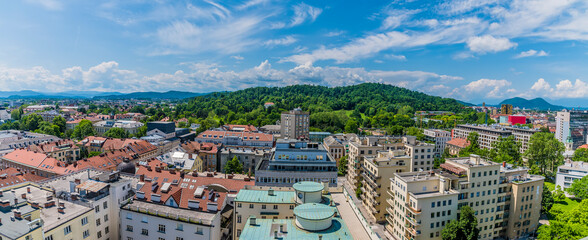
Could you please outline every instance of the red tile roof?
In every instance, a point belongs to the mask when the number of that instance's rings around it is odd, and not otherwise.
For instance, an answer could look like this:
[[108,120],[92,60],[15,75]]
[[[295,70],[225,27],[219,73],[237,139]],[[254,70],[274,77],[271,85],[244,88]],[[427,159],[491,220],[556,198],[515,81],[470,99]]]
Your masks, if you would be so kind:
[[65,140],[61,140],[43,143],[35,145],[31,145],[28,147],[30,150],[42,153],[49,153],[61,150],[60,146],[61,147],[68,146],[72,148],[78,148],[72,140],[67,139]]
[[[160,204],[165,204],[171,197],[178,204],[180,208],[188,209],[188,201],[193,200],[199,201],[200,211],[208,211],[207,204],[213,202],[218,204],[218,210],[221,210],[226,198],[227,192],[215,192],[213,200],[208,197],[213,189],[209,188],[204,189],[202,197],[195,197],[194,195],[199,186],[205,187],[210,185],[221,186],[225,188],[230,192],[236,193],[247,185],[254,185],[254,181],[248,181],[201,176],[195,177],[190,174],[185,174],[183,179],[178,171],[173,172],[169,170],[159,170],[154,167],[164,165],[160,160],[151,160],[147,163],[150,167],[142,165],[138,167],[136,175],[144,175],[145,181],[145,185],[139,190],[145,194],[145,199],[134,198],[141,201],[151,202],[151,198],[152,194],[157,194],[161,196]],[[161,189],[164,183],[172,183],[170,189],[166,192],[162,192]],[[175,179],[177,184],[173,183]]]
[[469,146],[470,144],[470,143],[467,139],[459,138],[455,138],[445,143],[447,144],[459,147],[460,148],[465,148]]
[[273,135],[269,134],[253,132],[242,132],[226,131],[222,131],[208,130],[203,132],[198,135],[198,138],[209,139],[221,139],[227,137],[236,137],[240,138],[244,141],[263,141],[268,142],[273,141]]
[[201,143],[193,141],[189,141],[191,142],[186,142],[182,144],[181,143],[181,147],[189,153],[209,153],[214,154],[218,153],[218,150],[220,146],[220,143],[219,145],[212,143],[207,143],[205,142]]
[[[245,129],[242,131],[249,132],[257,132],[258,130],[255,126],[251,125],[239,125],[230,124],[223,126],[227,129],[231,131],[236,131],[236,128],[240,128]],[[239,131],[241,131],[240,129]]]
[[48,172],[52,172],[61,175],[68,174],[75,171],[80,169],[75,166],[60,162],[54,158],[48,157],[45,154],[39,153],[25,149],[18,149],[2,157],[3,158],[19,164],[27,166],[33,168],[42,170]]
[[0,188],[17,184],[28,181],[31,182],[36,182],[45,180],[47,178],[32,174],[28,173],[24,173],[20,172],[20,170],[13,168],[7,168],[3,170],[0,170]]
[[588,149],[588,144],[585,144],[580,146],[579,145],[578,149],[585,148],[583,149]]

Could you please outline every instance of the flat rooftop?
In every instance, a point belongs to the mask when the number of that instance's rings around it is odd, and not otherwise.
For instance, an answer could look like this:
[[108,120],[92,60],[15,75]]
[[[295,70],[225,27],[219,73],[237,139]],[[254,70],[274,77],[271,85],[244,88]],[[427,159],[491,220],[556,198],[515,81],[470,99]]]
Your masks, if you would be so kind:
[[204,225],[212,225],[213,220],[217,216],[217,212],[211,213],[198,211],[194,211],[186,209],[181,208],[177,208],[164,205],[140,201],[135,200],[121,208],[124,209],[135,212],[171,219],[197,224],[200,223]]
[[290,203],[294,204],[295,202],[296,195],[294,191],[273,191],[273,195],[270,195],[268,190],[253,190],[241,189],[237,195],[234,201],[256,203],[275,203],[286,204]]
[[[331,227],[321,231],[309,231],[299,228],[296,224],[294,219],[256,219],[256,224],[251,226],[250,222],[251,218],[248,219],[244,228],[240,236],[240,239],[247,240],[270,239],[274,239],[275,230],[277,231],[278,237],[277,239],[287,240],[296,239],[318,239],[321,235],[323,240],[336,240],[353,239],[351,233],[341,218],[337,217],[333,217]],[[285,230],[280,232],[280,225]]]
[[[12,211],[4,212],[0,211],[0,217],[2,220],[2,224],[0,224],[0,236],[5,236],[11,239],[17,239],[27,234],[32,230],[36,228],[41,227],[41,221],[34,221],[29,227],[29,221],[23,218],[20,219],[12,218],[14,215]],[[34,209],[29,205],[25,205],[18,208],[19,211],[24,215],[33,211]]]

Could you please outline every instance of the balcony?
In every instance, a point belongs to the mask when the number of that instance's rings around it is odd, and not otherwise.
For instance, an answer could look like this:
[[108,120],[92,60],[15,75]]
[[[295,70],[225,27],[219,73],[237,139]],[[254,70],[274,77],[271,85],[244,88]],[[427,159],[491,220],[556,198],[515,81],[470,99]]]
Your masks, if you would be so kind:
[[420,209],[416,209],[412,208],[408,203],[406,205],[405,203],[406,209],[407,209],[412,213],[416,215],[421,214],[421,210]]
[[392,198],[386,198],[386,202],[390,205],[388,206],[394,206],[394,202]]
[[416,230],[413,228],[408,227],[408,228],[405,229],[411,234],[411,235],[415,237],[420,235],[421,234],[420,230]]
[[421,221],[419,220],[417,220],[407,215],[406,218],[407,221],[411,224],[413,225],[411,226],[417,226],[421,225]]
[[394,231],[394,230],[391,224],[386,224],[385,229],[390,235],[393,235]]
[[394,212],[392,208],[388,207],[387,206],[386,210],[392,217],[394,214]]

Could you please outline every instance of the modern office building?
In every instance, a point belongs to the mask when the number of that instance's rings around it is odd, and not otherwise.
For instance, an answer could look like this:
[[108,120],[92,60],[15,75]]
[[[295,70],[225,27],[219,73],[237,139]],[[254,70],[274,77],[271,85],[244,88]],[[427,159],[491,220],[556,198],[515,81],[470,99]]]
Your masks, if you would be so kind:
[[397,173],[391,182],[389,203],[386,230],[392,239],[441,239],[441,232],[444,226],[452,220],[457,219],[460,209],[465,206],[471,207],[478,220],[479,239],[514,239],[528,237],[538,229],[541,206],[541,197],[544,177],[528,174],[528,168],[514,168],[506,164],[500,164],[485,160],[475,155],[465,158],[459,158],[447,159],[445,163],[441,165],[441,170],[421,172]]
[[556,119],[556,129],[555,136],[560,142],[565,143],[570,139],[572,143],[572,150],[576,149],[580,146],[588,143],[588,111],[563,111],[561,112],[557,112]]
[[291,186],[295,183],[303,181],[328,182],[330,186],[337,186],[337,167],[336,162],[325,149],[322,144],[302,141],[291,139],[279,139],[276,143],[276,145],[270,158],[264,159],[258,163],[255,171],[256,175],[256,185],[261,186]]
[[479,136],[478,141],[480,148],[487,149],[492,149],[494,143],[498,141],[501,138],[506,138],[512,135],[516,141],[520,142],[521,144],[520,152],[522,153],[528,149],[531,136],[535,133],[540,131],[537,129],[531,129],[524,127],[508,127],[497,125],[476,125],[464,124],[462,125],[457,125],[453,130],[453,138],[460,138],[467,139],[471,132],[477,132]]
[[501,107],[501,114],[512,115],[513,113],[513,106],[510,104],[502,104]]
[[566,161],[563,165],[559,166],[557,171],[556,178],[556,186],[561,186],[561,188],[565,190],[571,186],[573,182],[579,180],[584,177],[588,175],[588,163],[579,161],[575,162],[571,161]]
[[296,108],[288,112],[281,113],[281,137],[285,138],[296,139],[307,139],[310,137],[309,130],[309,112],[305,112],[300,108]]
[[427,140],[432,141],[435,143],[434,154],[435,157],[440,157],[443,153],[445,149],[446,145],[447,142],[451,140],[451,133],[447,131],[438,129],[425,129],[424,132],[424,136],[425,134]]

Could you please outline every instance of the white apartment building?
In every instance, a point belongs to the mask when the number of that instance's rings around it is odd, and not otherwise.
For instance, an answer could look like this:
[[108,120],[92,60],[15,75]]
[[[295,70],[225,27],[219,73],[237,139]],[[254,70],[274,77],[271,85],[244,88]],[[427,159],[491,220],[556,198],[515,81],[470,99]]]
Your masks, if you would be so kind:
[[529,141],[531,136],[539,130],[519,127],[506,127],[498,125],[474,125],[464,124],[462,125],[457,125],[453,130],[453,138],[460,138],[467,139],[471,132],[476,132],[479,134],[478,141],[480,148],[487,149],[492,149],[494,143],[498,141],[501,138],[506,138],[512,135],[516,141],[521,143],[520,153],[522,153],[528,149],[529,145]]
[[560,186],[564,190],[570,187],[574,181],[579,180],[584,177],[588,175],[588,163],[579,161],[577,162],[570,161],[566,161],[563,165],[559,166],[557,171],[556,178],[556,186]]
[[500,164],[481,159],[479,156],[473,155],[468,158],[461,158],[447,159],[445,163],[441,165],[441,170],[422,172],[396,173],[391,182],[389,204],[386,229],[387,234],[393,239],[441,239],[441,231],[448,222],[456,219],[461,208],[465,206],[471,207],[478,220],[479,239],[506,238],[510,239],[526,237],[537,230],[541,207],[541,197],[544,178],[542,176],[530,175],[527,168],[513,168],[505,164]]
[[556,127],[555,138],[559,140],[560,142],[565,143],[569,135],[570,123],[570,113],[566,111],[561,111],[563,112],[557,112],[556,117]]
[[425,137],[426,136],[427,140],[434,141],[435,143],[435,150],[434,148],[435,157],[440,157],[443,153],[445,149],[446,142],[450,141],[451,139],[451,133],[448,131],[437,129],[425,129],[424,132]]

